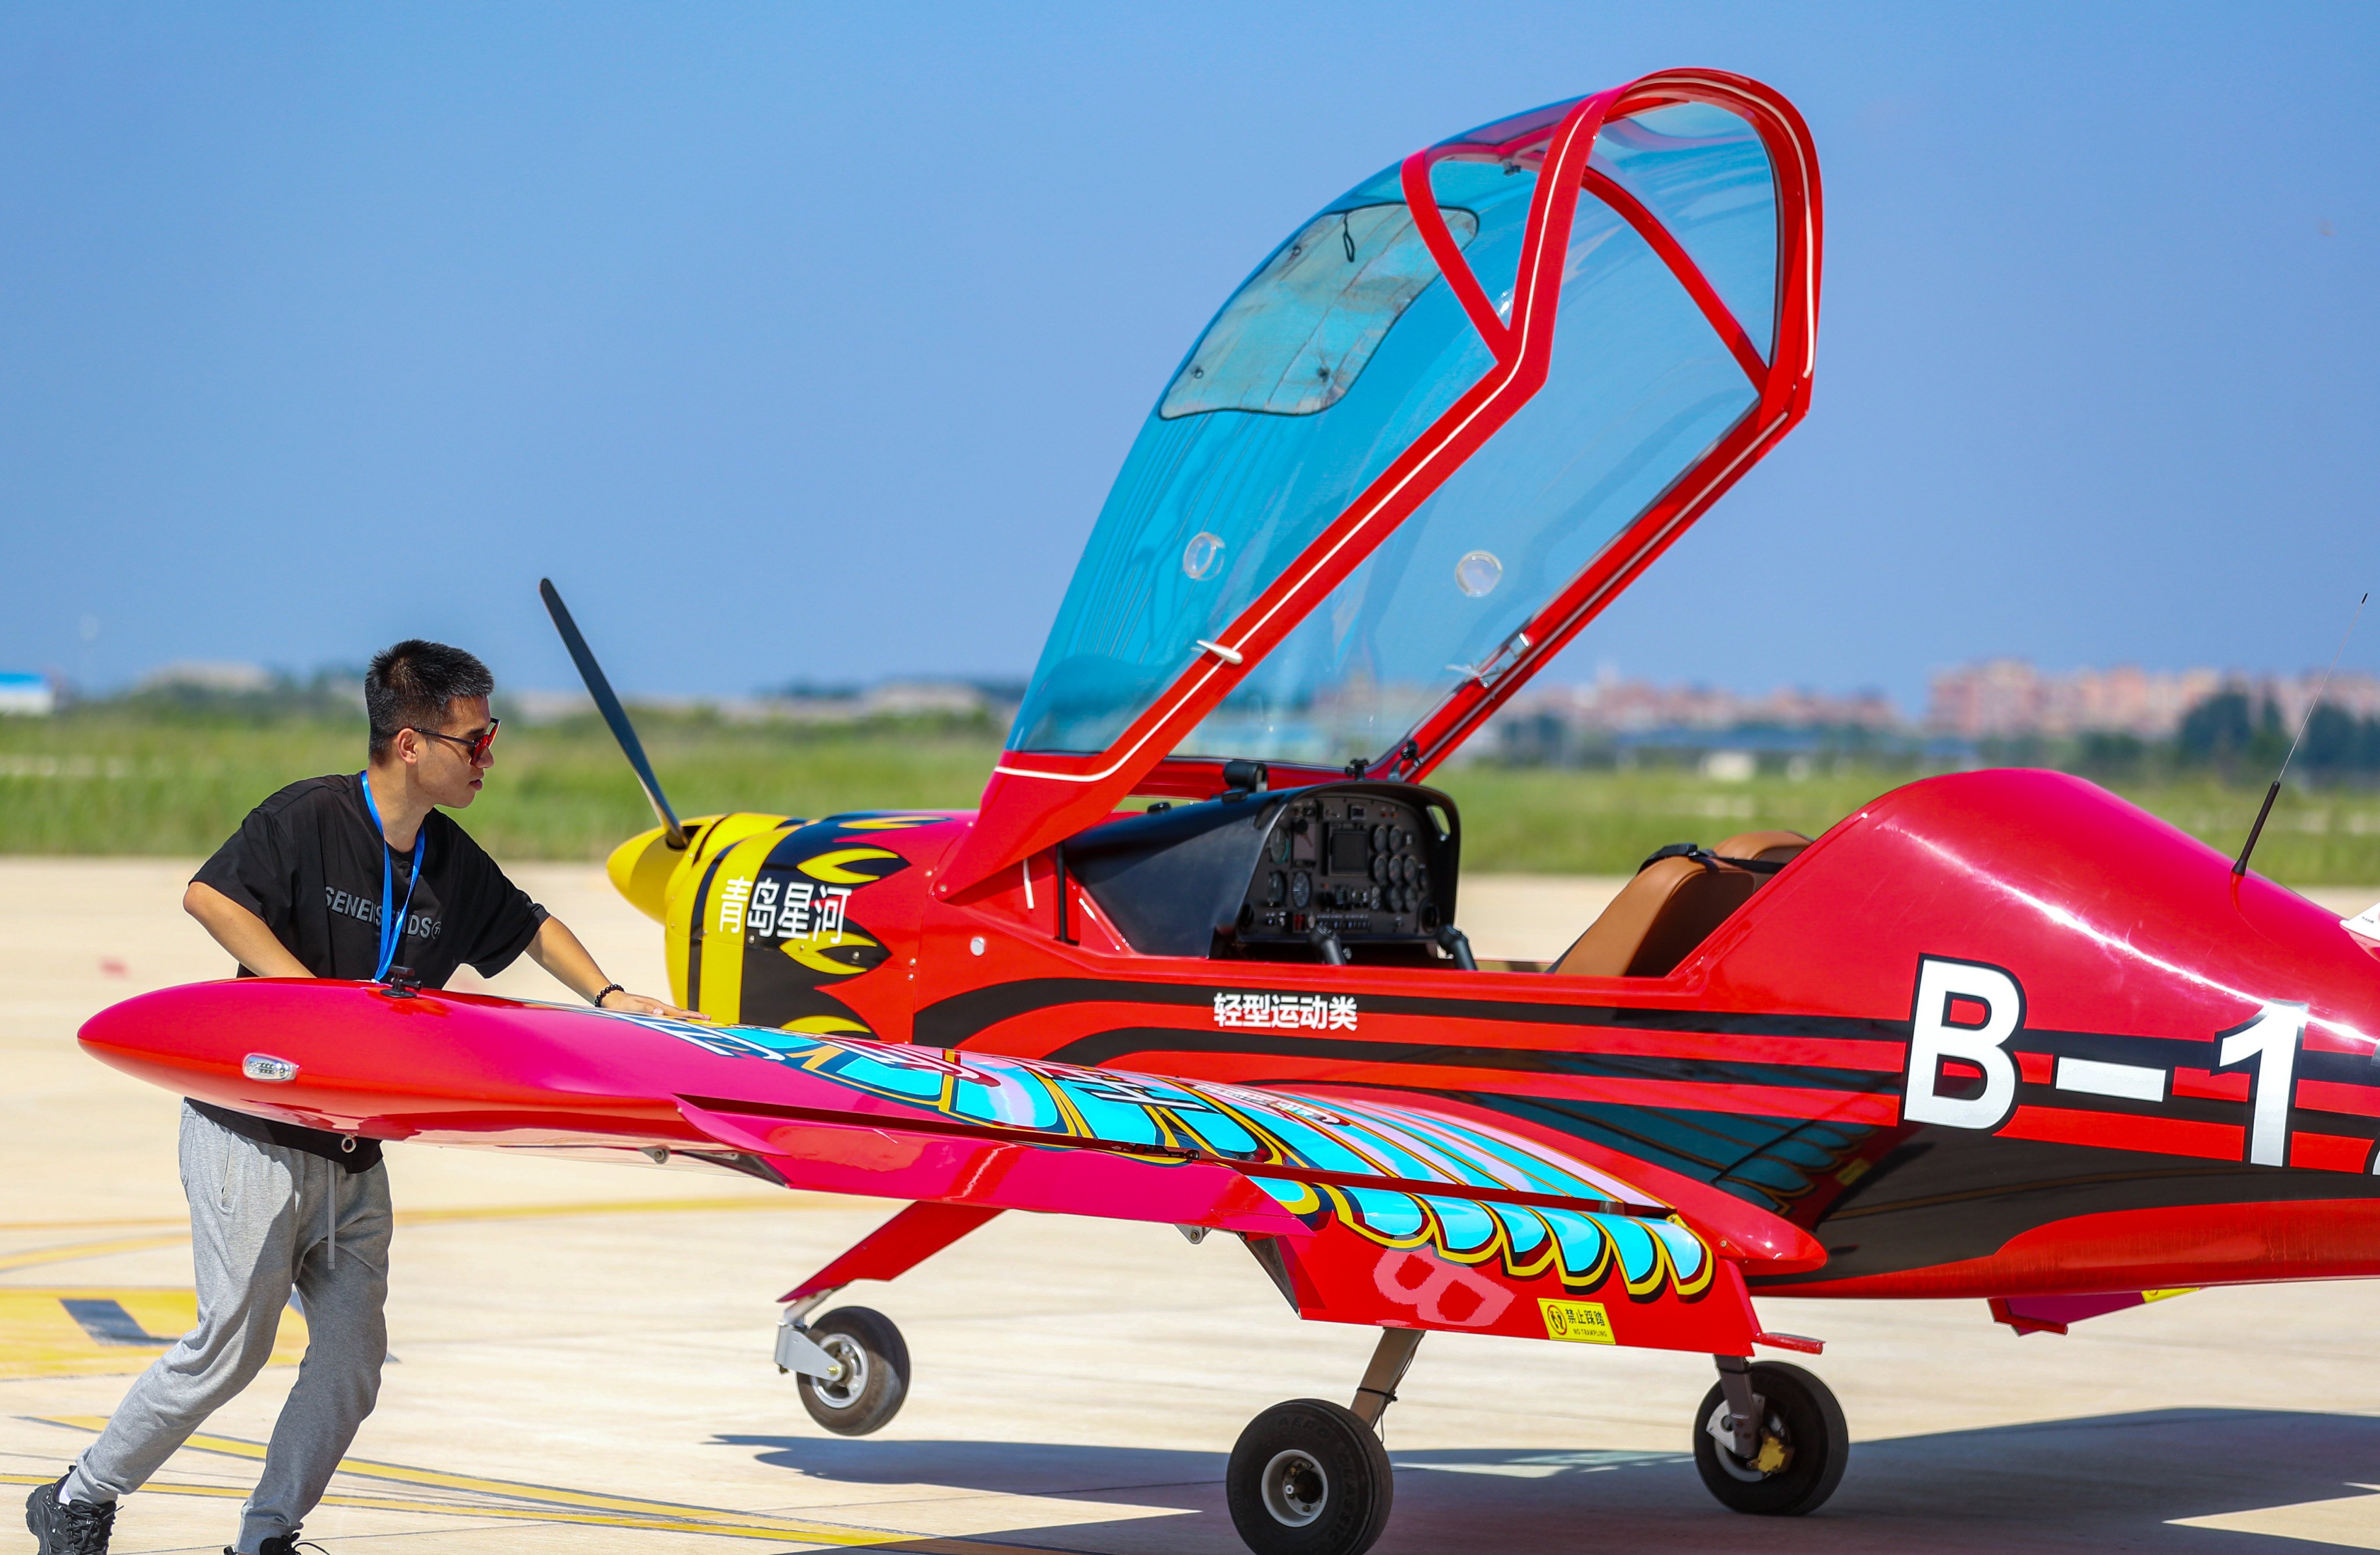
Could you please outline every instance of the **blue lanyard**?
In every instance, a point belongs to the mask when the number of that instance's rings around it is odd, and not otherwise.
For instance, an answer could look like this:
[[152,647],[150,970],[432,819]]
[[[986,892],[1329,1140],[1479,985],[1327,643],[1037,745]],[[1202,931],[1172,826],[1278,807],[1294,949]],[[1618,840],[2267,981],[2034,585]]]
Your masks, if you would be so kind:
[[378,963],[372,980],[384,980],[403,938],[411,899],[419,879],[426,840],[426,816],[418,832],[411,857],[411,872],[405,901],[392,921],[393,874],[388,847],[367,772],[358,774],[358,781],[372,825],[374,840],[379,848],[382,869],[382,885],[380,906]]

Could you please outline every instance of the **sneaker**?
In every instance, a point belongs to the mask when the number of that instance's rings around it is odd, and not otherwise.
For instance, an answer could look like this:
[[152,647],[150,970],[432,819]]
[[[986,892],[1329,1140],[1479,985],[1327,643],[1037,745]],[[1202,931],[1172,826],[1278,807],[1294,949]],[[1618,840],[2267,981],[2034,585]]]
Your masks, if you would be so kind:
[[[316,1551],[321,1555],[323,1547],[310,1540],[301,1545],[298,1539],[301,1527],[292,1526],[286,1533],[266,1538],[260,1546],[259,1555],[296,1555],[300,1549]],[[225,1547],[225,1555],[239,1555],[234,1548]]]
[[36,1555],[106,1555],[116,1503],[59,1502],[58,1496],[65,1480],[63,1476],[59,1481],[35,1487],[28,1497],[26,1523],[36,1540]]

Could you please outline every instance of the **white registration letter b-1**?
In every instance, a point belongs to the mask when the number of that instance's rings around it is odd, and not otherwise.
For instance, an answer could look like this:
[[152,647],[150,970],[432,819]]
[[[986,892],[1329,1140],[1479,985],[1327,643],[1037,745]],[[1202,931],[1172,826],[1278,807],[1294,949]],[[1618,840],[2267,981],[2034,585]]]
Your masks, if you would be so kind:
[[[1986,1130],[1998,1127],[2013,1109],[2017,1080],[2016,1064],[2003,1046],[2022,1022],[2022,993],[2016,980],[2004,970],[1979,964],[1921,956],[1913,1012],[1903,1116],[1905,1121]],[[1985,1078],[1982,1093],[1973,1097],[1945,1096],[1940,1090],[1944,1060],[1962,1061],[1979,1066]],[[1952,1022],[1953,1000],[1970,1001],[1984,1007],[1983,1020]]]

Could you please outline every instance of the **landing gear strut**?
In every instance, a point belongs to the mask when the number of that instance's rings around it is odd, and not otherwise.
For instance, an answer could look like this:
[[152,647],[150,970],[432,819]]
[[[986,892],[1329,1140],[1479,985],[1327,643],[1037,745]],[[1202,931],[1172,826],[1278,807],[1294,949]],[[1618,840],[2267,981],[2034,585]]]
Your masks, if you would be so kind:
[[869,1307],[841,1307],[808,1324],[801,1322],[802,1310],[789,1311],[779,1329],[776,1357],[780,1369],[797,1372],[797,1391],[806,1410],[818,1424],[841,1436],[868,1435],[891,1421],[904,1403],[911,1372],[905,1339],[891,1319]]
[[842,1307],[810,1323],[805,1319],[846,1284],[856,1280],[892,1280],[1001,1213],[1000,1209],[922,1200],[909,1206],[780,1299],[786,1304],[777,1330],[774,1357],[779,1370],[798,1373],[797,1389],[806,1410],[817,1423],[840,1435],[866,1436],[890,1422],[904,1403],[910,1379],[910,1362],[905,1341],[892,1320],[868,1307]]
[[1849,1454],[1847,1426],[1840,1407],[1826,1385],[1803,1368],[1782,1363],[1753,1363],[1738,1356],[1718,1356],[1720,1379],[1702,1402],[1694,1434],[1694,1459],[1702,1480],[1718,1500],[1734,1511],[1762,1515],[1798,1515],[1813,1511],[1831,1496],[1844,1473]]
[[1350,1408],[1317,1399],[1296,1400],[1275,1405],[1251,1421],[1233,1448],[1227,1471],[1227,1500],[1235,1528],[1255,1555],[1363,1555],[1383,1532],[1392,1506],[1393,1476],[1377,1427],[1422,1338],[1419,1330],[1385,1329]]

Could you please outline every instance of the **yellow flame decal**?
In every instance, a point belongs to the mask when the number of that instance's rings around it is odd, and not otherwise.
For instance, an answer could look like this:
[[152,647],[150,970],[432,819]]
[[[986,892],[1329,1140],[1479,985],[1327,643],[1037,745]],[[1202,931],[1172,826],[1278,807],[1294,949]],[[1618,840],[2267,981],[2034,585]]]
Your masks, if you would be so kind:
[[871,883],[892,871],[881,869],[868,871],[853,866],[891,860],[898,867],[907,862],[899,855],[884,849],[869,847],[855,847],[832,851],[799,861],[797,869],[811,878],[827,883],[855,885]]
[[859,973],[879,963],[864,959],[866,953],[881,949],[878,942],[867,936],[845,929],[838,944],[827,940],[787,939],[781,947],[783,953],[801,966],[825,975],[840,977]]

